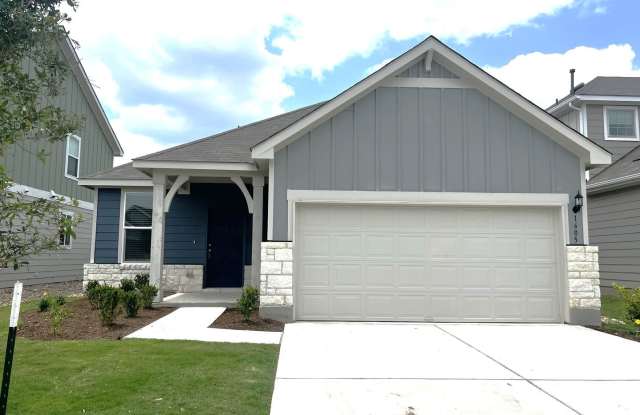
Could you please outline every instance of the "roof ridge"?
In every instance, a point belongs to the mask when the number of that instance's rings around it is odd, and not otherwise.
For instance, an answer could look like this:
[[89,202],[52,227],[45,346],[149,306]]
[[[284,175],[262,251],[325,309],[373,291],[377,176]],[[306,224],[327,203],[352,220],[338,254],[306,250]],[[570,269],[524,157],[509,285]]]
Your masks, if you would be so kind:
[[254,121],[250,123],[235,128],[231,128],[209,136],[179,144],[159,151],[135,158],[134,160],[144,160],[148,158],[162,154],[204,141],[210,139],[214,139],[229,132],[246,128],[265,122],[279,118],[300,111],[307,109],[316,105],[324,104],[327,101],[322,101],[302,107],[289,111],[266,118]]

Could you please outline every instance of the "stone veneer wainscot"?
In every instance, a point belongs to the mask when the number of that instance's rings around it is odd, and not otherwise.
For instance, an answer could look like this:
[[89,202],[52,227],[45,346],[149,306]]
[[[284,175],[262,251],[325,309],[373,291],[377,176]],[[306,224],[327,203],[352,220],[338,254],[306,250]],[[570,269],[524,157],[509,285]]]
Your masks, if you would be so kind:
[[260,298],[260,312],[262,316],[282,320],[293,320],[293,289],[292,285],[293,275],[293,242],[278,242],[268,241],[261,244]]
[[[119,281],[123,278],[133,279],[136,274],[145,273],[149,273],[150,267],[150,263],[124,263],[120,264],[84,264],[84,284],[91,280],[94,280],[111,285],[119,285]],[[203,285],[203,265],[163,265],[163,290],[179,292],[192,292],[201,290]]]
[[570,321],[574,324],[579,324],[600,325],[601,308],[599,270],[598,246],[570,245],[567,250],[568,287],[570,314]]

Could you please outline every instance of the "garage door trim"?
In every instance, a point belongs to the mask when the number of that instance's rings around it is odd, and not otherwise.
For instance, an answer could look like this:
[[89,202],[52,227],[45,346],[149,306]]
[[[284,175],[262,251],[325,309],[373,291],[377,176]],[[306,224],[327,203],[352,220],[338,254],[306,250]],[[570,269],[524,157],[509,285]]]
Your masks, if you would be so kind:
[[[298,205],[318,204],[323,205],[335,204],[350,205],[417,206],[450,206],[461,207],[465,206],[528,207],[556,207],[562,229],[559,249],[565,247],[569,238],[568,211],[569,198],[568,194],[501,193],[420,192],[388,192],[366,191],[328,191],[306,190],[288,190],[287,194],[288,202],[288,238],[294,242],[293,262],[293,315],[295,320],[297,300],[296,286],[297,264],[300,263],[297,259],[295,237],[296,210]],[[568,297],[566,256],[563,251],[559,256],[558,270],[559,286],[558,300],[562,319],[568,322],[569,310]]]

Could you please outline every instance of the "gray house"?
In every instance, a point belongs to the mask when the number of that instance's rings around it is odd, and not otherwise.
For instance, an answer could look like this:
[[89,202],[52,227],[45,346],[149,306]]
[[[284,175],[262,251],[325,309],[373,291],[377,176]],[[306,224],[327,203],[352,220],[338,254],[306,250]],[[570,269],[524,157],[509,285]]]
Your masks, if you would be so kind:
[[612,153],[613,163],[605,168],[596,168],[590,171],[587,189],[589,202],[588,217],[588,231],[592,243],[600,247],[600,262],[601,284],[604,290],[610,290],[614,282],[630,287],[640,287],[640,215],[637,210],[640,203],[640,138],[638,113],[640,106],[640,77],[597,77],[586,84],[574,87],[572,93],[551,107],[549,111]]
[[[15,183],[10,190],[23,193],[29,198],[50,198],[53,194],[75,199],[80,203],[77,207],[70,204],[66,213],[70,215],[82,215],[83,219],[76,231],[76,238],[60,238],[60,250],[29,259],[29,264],[16,271],[0,267],[0,289],[10,287],[18,279],[25,284],[42,288],[71,281],[82,281],[83,265],[90,259],[95,192],[78,184],[79,177],[89,175],[113,167],[113,157],[123,155],[123,151],[98,100],[87,76],[72,45],[67,39],[58,44],[71,69],[63,87],[64,91],[56,103],[66,111],[81,115],[85,120],[82,130],[60,142],[50,143],[44,140],[11,146],[0,161]],[[49,155],[43,163],[35,156],[41,149]],[[28,72],[33,70],[26,61],[24,69]]]
[[250,284],[260,287],[262,315],[288,320],[568,322],[599,322],[598,247],[588,246],[585,231],[586,217],[579,194],[585,194],[585,169],[610,164],[611,154],[506,86],[435,38],[429,38],[330,100],[136,159],[131,164],[82,179],[81,184],[97,190],[95,248],[92,263],[85,265],[85,279],[111,281],[148,269],[161,290],[222,292]]

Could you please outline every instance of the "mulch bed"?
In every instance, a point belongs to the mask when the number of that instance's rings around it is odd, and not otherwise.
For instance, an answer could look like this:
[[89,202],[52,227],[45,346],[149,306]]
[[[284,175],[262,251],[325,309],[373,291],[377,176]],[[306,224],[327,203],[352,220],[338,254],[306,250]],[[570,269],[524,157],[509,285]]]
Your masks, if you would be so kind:
[[25,338],[36,340],[81,340],[104,339],[119,339],[174,311],[173,308],[140,309],[138,316],[134,318],[126,318],[122,311],[112,326],[103,326],[97,310],[93,308],[85,297],[68,301],[64,306],[69,311],[69,315],[62,323],[59,332],[54,336],[52,330],[50,312],[41,312],[34,310],[26,312],[20,316],[20,324],[18,328],[18,335]]
[[284,328],[284,323],[269,319],[262,319],[256,310],[252,315],[250,321],[245,321],[244,318],[238,309],[228,309],[223,312],[223,314],[214,321],[210,327],[211,328],[217,328],[241,330],[253,330],[260,331],[281,332]]
[[632,334],[627,332],[604,327],[588,326],[591,328],[595,330],[627,339],[638,342],[640,342],[640,336]]

